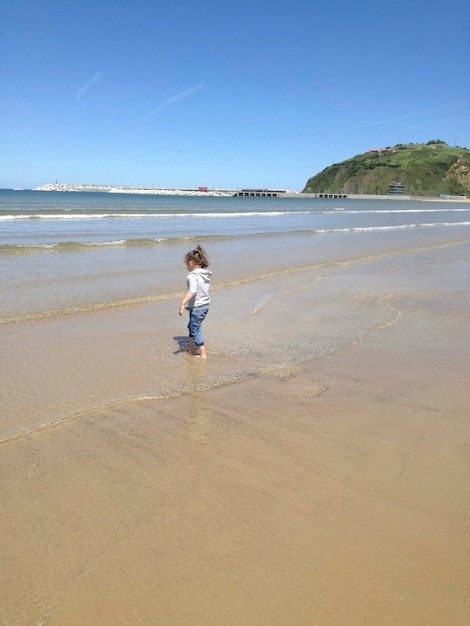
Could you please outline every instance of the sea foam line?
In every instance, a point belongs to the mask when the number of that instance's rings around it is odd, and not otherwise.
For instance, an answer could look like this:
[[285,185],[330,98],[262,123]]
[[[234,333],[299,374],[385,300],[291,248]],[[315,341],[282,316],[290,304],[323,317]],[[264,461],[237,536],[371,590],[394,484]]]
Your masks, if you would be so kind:
[[[21,243],[13,244],[0,244],[0,254],[19,254],[38,253],[52,251],[83,250],[97,248],[128,246],[144,246],[176,243],[194,239],[188,235],[177,237],[147,238],[125,239],[102,241],[74,241],[46,242],[34,244]],[[244,237],[287,236],[295,234],[329,234],[363,232],[375,232],[401,230],[417,228],[456,227],[470,226],[470,221],[463,222],[446,222],[420,223],[378,226],[349,227],[333,229],[302,229],[279,232],[242,233],[237,235],[222,235],[218,234],[206,235],[200,239],[209,240],[224,239],[230,239],[234,237]]]
[[155,213],[151,212],[141,213],[88,213],[84,214],[78,213],[59,213],[43,214],[37,213],[27,214],[23,213],[19,214],[11,214],[0,216],[0,221],[43,220],[54,220],[58,221],[67,220],[71,221],[76,220],[126,219],[151,219],[174,218],[212,218],[268,217],[287,215],[303,215],[313,213],[309,211],[272,211],[270,212],[220,212],[216,213],[212,212],[208,213]]
[[[155,395],[148,394],[112,399],[100,403],[94,406],[84,406],[74,411],[53,417],[41,422],[37,422],[23,427],[0,433],[0,445],[13,443],[29,435],[49,431],[77,420],[100,415],[106,410],[113,410],[146,402],[159,402],[191,395],[193,393],[192,389],[179,389]],[[272,368],[272,370],[248,371],[242,373],[236,372],[227,375],[221,380],[211,382],[200,389],[200,391],[208,391],[221,387],[236,384],[260,374],[283,368]]]
[[311,232],[323,234],[335,233],[356,232],[385,231],[400,230],[424,227],[436,227],[443,226],[447,227],[454,226],[470,226],[470,221],[465,222],[445,222],[423,223],[404,224],[384,226],[376,227],[378,226],[362,227],[349,227],[337,229],[317,229]]
[[441,213],[464,212],[470,212],[470,208],[446,208],[424,209],[381,209],[373,210],[369,209],[363,210],[359,210],[339,209],[339,208],[332,211],[325,211],[325,213],[335,213],[340,210],[344,211],[346,215],[347,214],[394,214],[429,213]]
[[340,208],[324,210],[282,211],[239,211],[178,213],[174,212],[156,212],[152,211],[142,212],[124,212],[118,211],[106,212],[91,212],[83,213],[71,211],[57,212],[44,212],[11,213],[0,215],[0,222],[35,220],[64,221],[74,221],[112,219],[155,219],[182,218],[186,219],[199,218],[205,219],[218,218],[275,217],[279,216],[312,215],[334,215],[341,211],[343,215],[405,214],[446,213],[460,213],[470,212],[470,208],[453,208],[411,209],[403,209],[351,210]]
[[145,296],[109,301],[99,302],[78,306],[58,309],[54,309],[5,318],[0,318],[0,324],[6,324],[36,321],[60,316],[93,312],[104,310],[134,306],[161,302],[177,298],[180,292],[161,294],[154,296]]

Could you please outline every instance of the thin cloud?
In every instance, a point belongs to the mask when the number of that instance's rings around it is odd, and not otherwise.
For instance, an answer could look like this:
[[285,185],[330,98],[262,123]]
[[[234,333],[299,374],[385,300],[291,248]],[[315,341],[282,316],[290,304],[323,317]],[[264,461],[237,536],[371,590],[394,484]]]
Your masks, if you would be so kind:
[[365,125],[363,126],[375,126],[388,124],[393,123],[407,119],[423,115],[424,115],[428,112],[421,112],[423,113],[410,114],[393,118],[363,124]]
[[100,81],[102,77],[102,72],[96,71],[92,77],[79,89],[76,95],[76,98],[79,103],[82,103],[82,99],[85,94],[89,91],[92,86],[96,84]]
[[381,120],[377,122],[370,122],[369,126],[380,126],[383,124],[392,124],[395,122],[401,122],[401,120],[406,120],[420,114],[416,113],[418,114],[404,115],[399,116],[401,117],[393,117],[387,120]]
[[408,119],[424,117],[432,115],[433,116],[437,115],[443,112],[448,112],[456,109],[453,107],[444,107],[444,108],[422,111],[405,115],[395,117],[383,120],[376,121],[362,124],[361,127],[367,127],[390,124]]
[[163,108],[185,99],[191,96],[198,91],[204,86],[204,82],[199,83],[169,98],[158,105],[158,107],[141,119],[146,120],[152,117],[161,111]]

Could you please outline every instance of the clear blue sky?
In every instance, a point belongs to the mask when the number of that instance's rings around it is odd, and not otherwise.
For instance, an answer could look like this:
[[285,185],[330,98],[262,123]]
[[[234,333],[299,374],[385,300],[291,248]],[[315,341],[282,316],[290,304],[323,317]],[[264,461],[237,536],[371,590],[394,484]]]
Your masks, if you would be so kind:
[[302,190],[308,178],[330,165],[371,148],[436,139],[470,148],[470,5],[467,0],[375,0],[293,0],[282,2],[274,0],[186,0],[167,2],[152,0],[6,0],[2,10],[0,35],[0,187],[31,187],[50,182],[163,186],[274,187]]

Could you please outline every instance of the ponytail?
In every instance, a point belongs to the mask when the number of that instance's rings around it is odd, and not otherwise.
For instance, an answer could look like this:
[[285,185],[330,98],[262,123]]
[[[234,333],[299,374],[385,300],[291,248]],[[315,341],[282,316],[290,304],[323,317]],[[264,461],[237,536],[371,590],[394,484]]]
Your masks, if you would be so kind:
[[209,265],[209,261],[206,253],[204,249],[198,244],[195,249],[187,253],[185,257],[185,262],[193,261],[202,268],[207,268]]

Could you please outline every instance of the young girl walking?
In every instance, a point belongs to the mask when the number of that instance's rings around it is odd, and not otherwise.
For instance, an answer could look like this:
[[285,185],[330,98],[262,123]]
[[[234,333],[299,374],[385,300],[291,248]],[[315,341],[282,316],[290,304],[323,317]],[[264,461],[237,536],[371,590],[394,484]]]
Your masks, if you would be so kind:
[[203,358],[207,357],[201,330],[201,325],[208,312],[210,303],[209,292],[211,276],[212,272],[207,269],[209,262],[205,251],[201,246],[197,246],[195,249],[187,253],[185,257],[185,263],[188,271],[187,280],[187,287],[188,291],[182,300],[179,307],[179,315],[182,316],[184,309],[189,310],[189,321],[188,325],[189,335],[189,352],[194,355]]

